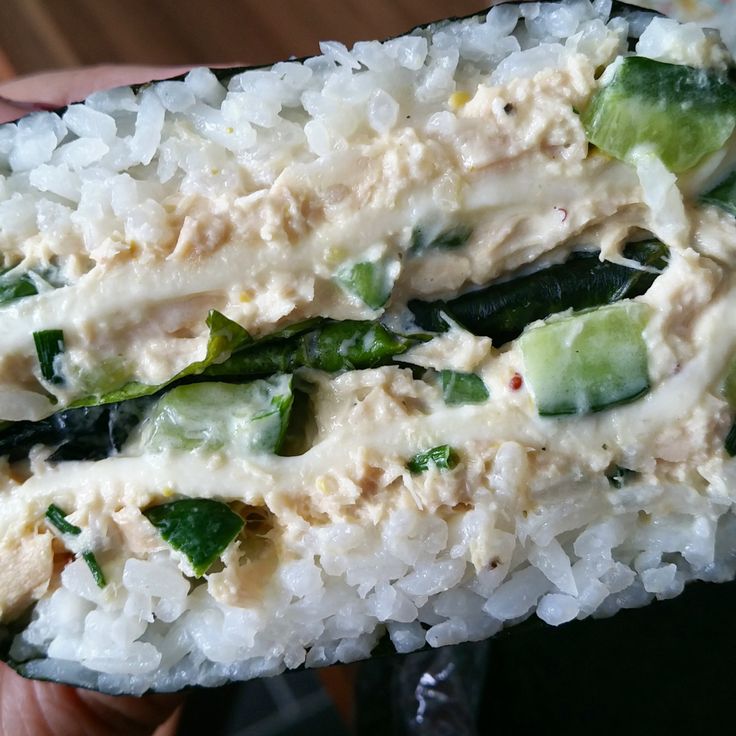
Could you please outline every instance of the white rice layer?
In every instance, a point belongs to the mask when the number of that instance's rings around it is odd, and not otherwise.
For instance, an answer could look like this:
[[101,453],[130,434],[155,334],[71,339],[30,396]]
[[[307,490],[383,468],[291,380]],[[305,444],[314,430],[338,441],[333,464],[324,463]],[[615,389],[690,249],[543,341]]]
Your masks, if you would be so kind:
[[335,41],[321,44],[322,56],[246,71],[222,83],[207,69],[195,69],[182,81],[168,81],[134,91],[128,88],[98,93],[60,114],[39,111],[0,129],[0,246],[6,265],[25,269],[54,265],[64,282],[73,282],[91,268],[133,250],[136,258],[155,259],[175,240],[181,225],[176,213],[178,203],[199,197],[212,202],[223,196],[246,196],[271,186],[287,165],[311,162],[388,132],[400,122],[425,120],[457,90],[472,94],[482,78],[496,84],[563,62],[566,55],[578,52],[607,61],[612,42],[623,50],[628,26],[622,18],[609,19],[611,0],[575,0],[564,3],[528,3],[495,7],[488,14],[381,43],[376,41],[358,43],[350,50]]
[[[24,666],[27,674],[71,681],[113,692],[168,691],[190,684],[213,686],[232,680],[273,674],[302,665],[319,666],[367,658],[381,637],[387,634],[398,653],[483,639],[534,614],[552,626],[589,616],[610,616],[619,610],[677,596],[689,580],[725,581],[736,575],[736,521],[729,498],[721,497],[714,485],[701,494],[687,486],[631,484],[622,490],[574,483],[545,494],[536,511],[512,519],[498,513],[490,498],[472,510],[447,516],[399,508],[375,526],[341,523],[303,529],[297,544],[281,549],[279,569],[256,594],[252,605],[230,606],[215,601],[202,583],[194,588],[167,551],[145,560],[128,559],[108,590],[101,592],[81,558],[65,567],[60,588],[37,604],[31,625],[15,640],[10,655],[20,660],[47,655]],[[478,549],[478,539],[492,540],[490,549]],[[732,487],[736,477],[733,461],[727,470]]]

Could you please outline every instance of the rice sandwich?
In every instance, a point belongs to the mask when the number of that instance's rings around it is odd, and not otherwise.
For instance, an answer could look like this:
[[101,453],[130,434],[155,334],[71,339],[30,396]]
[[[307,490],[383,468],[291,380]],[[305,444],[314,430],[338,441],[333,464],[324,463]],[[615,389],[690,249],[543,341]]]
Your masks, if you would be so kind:
[[0,128],[0,245],[2,249],[0,360],[0,607],[3,656],[22,674],[118,693],[161,692],[364,658],[385,638],[399,652],[483,639],[533,614],[553,625],[678,595],[689,580],[726,581],[736,575],[736,429],[736,330],[727,326],[736,309],[736,103],[732,57],[716,32],[603,0],[497,6],[479,16],[437,23],[383,43],[322,43],[320,56],[251,70],[193,70],[183,78],[98,93],[59,112],[37,112]]

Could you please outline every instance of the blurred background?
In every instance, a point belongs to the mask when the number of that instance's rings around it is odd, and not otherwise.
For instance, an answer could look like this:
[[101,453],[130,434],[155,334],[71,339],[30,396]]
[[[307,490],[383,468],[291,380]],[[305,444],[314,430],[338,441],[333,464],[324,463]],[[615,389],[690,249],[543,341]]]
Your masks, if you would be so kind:
[[75,0],[0,0],[0,81],[38,71],[104,63],[170,64],[237,63],[262,64],[290,57],[317,53],[319,40],[337,40],[350,44],[360,39],[383,38],[401,33],[415,25],[453,15],[465,15],[489,5],[491,0],[281,0],[271,2],[260,0]]

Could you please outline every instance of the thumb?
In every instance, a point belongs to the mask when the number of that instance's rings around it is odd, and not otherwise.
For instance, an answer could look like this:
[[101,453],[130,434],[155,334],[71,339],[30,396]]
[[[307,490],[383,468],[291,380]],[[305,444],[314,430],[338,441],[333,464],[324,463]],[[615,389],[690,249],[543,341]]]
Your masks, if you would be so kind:
[[125,65],[103,65],[76,69],[44,72],[11,80],[0,84],[0,123],[15,119],[31,111],[54,109],[83,99],[94,91],[125,85],[142,83],[157,79],[165,79],[188,71],[192,66],[176,66],[160,67]]
[[178,717],[177,709],[183,702],[183,695],[152,695],[140,697],[109,696],[98,693],[50,683],[25,680],[3,664],[0,668],[0,736],[68,736],[72,734],[80,736],[151,736],[159,725],[166,723],[167,730],[159,732],[160,736],[174,736]]

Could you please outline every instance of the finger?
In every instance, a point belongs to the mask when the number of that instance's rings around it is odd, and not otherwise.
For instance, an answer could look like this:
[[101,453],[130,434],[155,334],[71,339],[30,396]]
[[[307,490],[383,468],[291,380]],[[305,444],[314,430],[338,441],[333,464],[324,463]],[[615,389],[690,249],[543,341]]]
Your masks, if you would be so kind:
[[83,99],[94,91],[125,85],[138,84],[154,80],[164,79],[184,73],[191,69],[192,65],[156,67],[148,66],[105,65],[78,69],[47,72],[15,79],[0,84],[0,123],[16,119],[22,115],[32,111],[54,109]]
[[155,695],[140,697],[115,697],[55,684],[26,680],[17,675],[5,665],[0,665],[0,736],[66,736],[73,734],[80,736],[150,736],[156,728],[169,719],[182,702],[183,695]]

